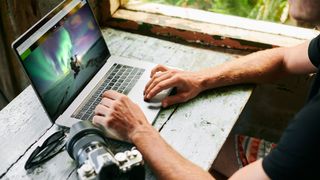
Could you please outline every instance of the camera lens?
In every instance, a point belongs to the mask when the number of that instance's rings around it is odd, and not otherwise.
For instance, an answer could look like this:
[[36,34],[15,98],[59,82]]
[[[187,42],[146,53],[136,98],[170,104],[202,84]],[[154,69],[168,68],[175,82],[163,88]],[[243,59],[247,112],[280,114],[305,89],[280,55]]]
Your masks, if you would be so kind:
[[104,132],[100,129],[92,125],[93,124],[89,121],[80,121],[72,126],[71,128],[69,137],[66,146],[67,151],[71,158],[72,157],[79,164],[77,165],[81,165],[85,162],[84,161],[88,159],[88,153],[95,149],[99,148],[100,147],[104,147],[105,152],[112,153],[107,150],[104,138]]
[[[124,157],[119,157],[119,152],[117,158],[116,158],[109,148],[111,147],[106,142],[104,130],[94,126],[92,124],[90,121],[81,121],[71,126],[69,137],[67,141],[66,148],[69,155],[76,161],[79,168],[77,171],[78,173],[79,179],[119,179],[121,177],[127,177],[131,180],[144,179],[145,175],[142,157],[141,154],[136,160],[135,158],[131,159],[126,156]],[[128,150],[124,152],[131,152],[131,150]]]

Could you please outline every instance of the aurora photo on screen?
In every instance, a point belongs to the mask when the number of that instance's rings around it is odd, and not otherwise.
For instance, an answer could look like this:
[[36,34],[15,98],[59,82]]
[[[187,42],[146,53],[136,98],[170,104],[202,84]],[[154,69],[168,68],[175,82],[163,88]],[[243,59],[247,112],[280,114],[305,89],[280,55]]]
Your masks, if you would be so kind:
[[79,92],[96,73],[105,62],[109,54],[107,47],[98,26],[91,14],[90,7],[86,4],[75,7],[49,31],[45,34],[33,45],[28,50],[29,52],[27,56],[21,58],[27,72],[34,86],[41,97],[42,101],[48,112],[51,118],[55,118],[66,108]]

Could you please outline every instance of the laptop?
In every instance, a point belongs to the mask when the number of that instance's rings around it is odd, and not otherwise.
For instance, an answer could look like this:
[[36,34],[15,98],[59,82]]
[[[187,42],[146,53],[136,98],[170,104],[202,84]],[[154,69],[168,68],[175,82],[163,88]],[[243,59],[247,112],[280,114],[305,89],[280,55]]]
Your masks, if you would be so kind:
[[96,106],[101,100],[101,94],[105,91],[110,89],[128,95],[132,101],[139,105],[151,124],[159,112],[161,107],[161,99],[168,95],[169,91],[162,92],[158,95],[150,102],[145,102],[143,96],[143,91],[146,84],[148,82],[151,71],[155,64],[123,57],[111,56],[101,31],[88,4],[87,0],[68,0],[61,3],[13,43],[12,47],[18,56],[21,63],[36,93],[51,121],[61,126],[70,127],[76,122],[84,120],[91,120],[94,115],[94,110]]

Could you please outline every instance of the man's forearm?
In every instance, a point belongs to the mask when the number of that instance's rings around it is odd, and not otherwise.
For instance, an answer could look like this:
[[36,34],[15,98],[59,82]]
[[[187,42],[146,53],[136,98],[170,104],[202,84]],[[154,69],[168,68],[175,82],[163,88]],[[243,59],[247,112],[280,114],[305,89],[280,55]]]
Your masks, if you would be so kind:
[[283,61],[285,52],[285,48],[274,48],[276,49],[271,49],[257,52],[225,63],[215,67],[204,69],[199,72],[200,76],[202,76],[202,85],[204,90],[213,88],[218,87],[230,85],[244,83],[258,83],[267,82],[278,78],[284,75],[289,74]]
[[252,163],[251,163],[243,168],[242,168],[233,174],[229,179],[232,180],[236,180],[251,179],[268,180],[270,179],[263,169],[262,164],[263,159],[260,159],[256,161]]
[[138,133],[133,137],[132,141],[143,155],[144,159],[159,179],[213,179],[213,177],[207,172],[203,170],[184,158],[173,149],[160,137],[159,133],[155,130],[150,128],[150,130]]

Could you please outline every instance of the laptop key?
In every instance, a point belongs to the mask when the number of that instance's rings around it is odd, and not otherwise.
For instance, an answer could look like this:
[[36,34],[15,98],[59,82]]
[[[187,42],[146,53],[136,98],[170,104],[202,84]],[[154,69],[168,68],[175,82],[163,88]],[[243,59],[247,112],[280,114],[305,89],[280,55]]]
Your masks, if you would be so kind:
[[112,89],[112,90],[117,91],[118,90],[118,86],[114,86]]

